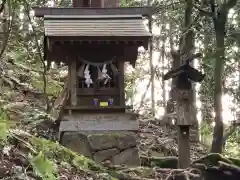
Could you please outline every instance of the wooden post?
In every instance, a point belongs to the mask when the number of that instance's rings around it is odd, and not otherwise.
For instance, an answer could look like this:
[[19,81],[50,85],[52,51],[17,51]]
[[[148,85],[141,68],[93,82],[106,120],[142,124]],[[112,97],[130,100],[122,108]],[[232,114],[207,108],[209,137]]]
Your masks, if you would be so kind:
[[179,128],[178,131],[178,147],[179,155],[178,153],[179,159],[179,168],[183,169],[189,167],[190,163],[190,153],[189,134],[190,126],[189,122],[191,122],[191,111],[190,104],[188,100],[179,100],[181,99],[177,100],[177,117],[178,115],[177,122]]
[[191,100],[189,97],[191,97],[190,92],[192,90],[181,90],[177,89],[177,94],[178,92],[177,99],[177,109],[176,107],[177,115],[178,135],[178,148],[179,154],[178,152],[179,158],[179,162],[178,160],[179,165],[179,169],[180,167],[181,169],[189,167],[190,163],[190,151],[189,136],[190,126],[195,123],[194,122],[192,111]]
[[75,58],[72,62],[71,60],[70,69],[70,84],[71,96],[70,94],[71,98],[71,104],[72,106],[76,106],[77,104],[77,79],[76,65],[76,61]]
[[179,126],[178,135],[178,156],[179,154],[178,160],[179,168],[184,169],[184,168],[188,168],[190,164],[190,152],[189,135],[189,126]]
[[124,82],[124,62],[123,62],[119,60],[118,61],[118,65],[120,74],[119,72],[119,83],[120,99],[120,105],[121,107],[125,107],[125,96],[124,87],[125,89],[124,85],[125,87]]
[[[177,103],[177,109],[176,107],[177,115],[178,135],[178,153],[179,159],[178,164],[179,162],[179,168],[184,169],[184,168],[188,168],[190,164],[190,146],[189,141],[190,133],[189,135],[190,130],[190,126],[191,126],[195,124],[193,114],[192,104],[193,98],[192,100],[193,95],[192,84],[190,88],[182,89],[176,89],[177,93],[176,97]],[[187,62],[185,62],[192,53],[191,51],[180,56],[180,66],[184,65]],[[181,82],[184,83],[188,83],[186,82]],[[180,84],[179,81],[178,84]],[[179,78],[178,81],[180,80]]]

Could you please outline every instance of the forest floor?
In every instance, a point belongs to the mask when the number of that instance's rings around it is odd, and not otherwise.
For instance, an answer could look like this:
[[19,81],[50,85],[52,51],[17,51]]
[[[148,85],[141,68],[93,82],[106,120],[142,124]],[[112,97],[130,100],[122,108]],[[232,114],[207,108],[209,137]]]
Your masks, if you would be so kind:
[[44,113],[44,95],[29,84],[23,83],[19,80],[23,73],[21,66],[17,74],[12,74],[4,76],[3,82],[4,86],[1,87],[0,96],[1,104],[3,104],[0,115],[0,150],[1,157],[0,166],[0,179],[9,179],[36,180],[40,179],[49,180],[99,180],[103,179],[108,180],[151,180],[164,179],[169,180],[178,175],[186,177],[188,176],[197,177],[200,168],[199,164],[206,169],[211,166],[219,169],[219,171],[223,171],[223,167],[233,169],[240,172],[240,160],[232,159],[227,159],[217,154],[212,154],[206,158],[207,150],[203,145],[196,143],[191,143],[191,158],[195,165],[199,165],[197,169],[193,166],[186,170],[175,169],[176,161],[172,168],[163,168],[165,160],[174,160],[178,156],[176,129],[172,127],[161,126],[157,121],[152,118],[146,118],[140,117],[139,147],[142,163],[146,167],[133,167],[113,166],[110,164],[97,165],[95,162],[75,153],[60,145],[55,140],[55,129],[48,129],[52,121],[47,119],[51,119],[48,114]]
[[[194,161],[190,168],[186,169],[167,168],[163,168],[164,162],[162,158],[152,156],[148,157],[154,162],[147,165],[149,166],[135,167],[113,166],[109,164],[98,165],[93,161],[75,153],[68,149],[60,145],[56,142],[35,136],[25,131],[17,129],[9,129],[6,133],[8,137],[1,144],[1,152],[0,179],[13,179],[36,180],[40,179],[49,180],[117,180],[155,180],[159,179],[169,180],[175,177],[196,178],[201,175],[200,170],[201,168],[208,169],[213,167],[217,167],[219,171],[229,171],[229,169],[234,169],[234,172],[240,173],[240,160],[234,159],[227,159],[218,154],[211,154],[207,156],[201,156],[207,152],[199,145],[192,149],[192,159],[198,159]],[[169,153],[177,153],[175,141],[174,139],[166,141],[167,136],[155,126],[148,124],[152,128],[142,127],[142,130],[146,133],[146,128],[148,128],[147,132],[148,136],[150,132],[155,134],[150,138],[146,138],[146,134],[140,133],[143,138],[140,146],[151,147],[156,151],[156,147],[161,148],[166,148]],[[144,151],[140,151],[142,156],[146,156],[147,151],[153,150],[149,148]],[[166,140],[161,142],[161,138]],[[163,149],[159,149],[159,153]]]

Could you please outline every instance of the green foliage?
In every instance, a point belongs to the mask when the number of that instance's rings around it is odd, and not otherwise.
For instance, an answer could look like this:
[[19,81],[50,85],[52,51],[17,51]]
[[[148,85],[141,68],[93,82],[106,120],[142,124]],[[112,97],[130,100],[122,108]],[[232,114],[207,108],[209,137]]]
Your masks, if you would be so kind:
[[7,140],[8,130],[8,126],[6,121],[1,120],[0,123],[0,140],[2,141],[6,141]]
[[[58,81],[55,80],[48,76],[47,83],[47,90],[46,88],[47,94],[57,96],[58,93],[62,90],[62,86],[60,85]],[[42,89],[44,85],[43,80],[42,82],[42,78],[43,77],[40,76],[32,78],[31,83],[32,84],[34,88],[38,89]]]
[[239,143],[240,145],[240,127],[237,127],[235,131],[227,140],[225,149],[224,154],[229,157],[235,158],[239,158],[240,156]]
[[77,155],[77,153],[73,152],[70,150],[60,145],[60,144],[34,137],[31,140],[32,144],[37,151],[42,151],[46,156],[47,157],[51,159],[60,159],[64,162],[66,162],[70,164],[73,164],[75,167],[80,169],[83,170],[101,171],[103,170],[101,166],[98,165],[93,161],[81,155]]
[[127,0],[121,0],[120,3],[120,7],[136,7],[144,5],[143,4],[143,2],[141,1]]
[[211,124],[205,123],[207,122],[202,122],[200,126],[201,141],[206,145],[209,147],[210,147],[212,139],[212,128]]
[[8,118],[6,113],[5,112],[1,107],[0,109],[0,141],[6,142],[7,139],[9,134],[9,126],[10,128]]
[[44,155],[41,151],[40,151],[37,156],[34,157],[30,159],[30,161],[34,169],[34,172],[39,176],[43,178],[43,180],[57,180],[58,178],[56,174],[57,174],[57,170],[54,165],[53,162],[49,161]]

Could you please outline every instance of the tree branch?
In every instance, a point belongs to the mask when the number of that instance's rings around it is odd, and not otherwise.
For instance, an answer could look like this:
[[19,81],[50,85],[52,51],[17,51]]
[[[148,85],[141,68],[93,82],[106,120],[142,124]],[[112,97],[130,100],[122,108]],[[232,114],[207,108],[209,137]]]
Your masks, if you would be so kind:
[[0,13],[4,12],[3,11],[7,0],[3,0],[0,7]]
[[227,15],[230,9],[234,7],[237,3],[237,0],[224,0],[224,3],[222,3],[219,9],[220,14],[224,14]]
[[30,23],[32,27],[34,34],[34,38],[37,48],[40,60],[41,60],[43,67],[43,71],[42,75],[43,81],[43,91],[46,97],[46,106],[47,104],[46,112],[48,113],[50,109],[49,99],[47,93],[47,79],[46,75],[47,71],[47,68],[44,61],[44,57],[42,56],[41,49],[40,45],[39,45],[36,33],[36,30],[32,22],[29,12],[30,12],[30,8],[29,5],[26,0],[24,0],[25,4],[24,9],[25,7],[25,11],[28,17]]
[[158,7],[154,7],[152,13],[153,11],[153,14],[159,13],[159,12],[168,8],[171,6],[173,7],[173,5],[175,5],[180,4],[186,2],[184,1],[176,1],[178,2],[174,2],[164,5],[159,5]]
[[222,8],[225,8],[226,11],[230,11],[228,10],[232,8],[236,5],[237,1],[238,0],[227,0],[229,1],[226,0],[225,1],[222,5]]
[[193,5],[193,7],[199,11],[200,15],[204,16],[213,17],[214,14],[213,13],[202,9],[196,5]]
[[[7,31],[4,32],[4,37],[5,39],[3,43],[3,46],[0,52],[0,58],[1,58],[5,51],[7,47],[9,39],[11,32],[14,19],[14,18],[11,19],[13,20],[9,20],[7,27]],[[14,10],[11,10],[9,7],[9,15],[11,12],[13,17],[14,17],[15,13],[14,14]],[[1,10],[0,8],[0,12],[2,12]],[[10,4],[9,5],[10,7]]]

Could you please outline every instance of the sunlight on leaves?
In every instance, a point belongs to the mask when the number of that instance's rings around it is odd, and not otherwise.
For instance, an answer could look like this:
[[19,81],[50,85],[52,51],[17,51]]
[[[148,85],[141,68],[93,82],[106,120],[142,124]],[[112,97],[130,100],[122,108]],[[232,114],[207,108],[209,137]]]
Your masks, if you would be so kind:
[[30,161],[33,167],[36,174],[41,177],[45,180],[57,180],[57,171],[53,163],[54,162],[52,162],[46,158],[42,152],[39,152],[39,154],[31,159],[31,161]]

